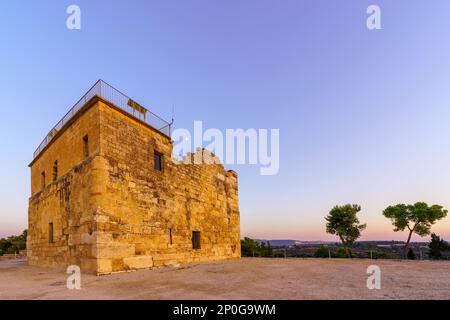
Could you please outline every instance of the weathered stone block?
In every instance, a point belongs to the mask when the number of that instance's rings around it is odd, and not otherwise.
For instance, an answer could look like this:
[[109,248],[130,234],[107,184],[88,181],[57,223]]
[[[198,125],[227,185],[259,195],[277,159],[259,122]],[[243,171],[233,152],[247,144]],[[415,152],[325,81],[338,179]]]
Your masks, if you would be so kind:
[[137,256],[135,257],[128,257],[123,259],[124,264],[126,268],[131,269],[136,269],[149,268],[153,267],[153,260],[152,256]]
[[107,274],[112,272],[113,271],[112,266],[112,260],[110,259],[105,259],[101,258],[103,259],[96,259],[97,263],[97,267],[96,272],[99,274]]
[[113,243],[100,243],[93,246],[92,251],[92,256],[98,258],[120,258],[127,257],[135,255],[135,249],[134,244],[111,242]]

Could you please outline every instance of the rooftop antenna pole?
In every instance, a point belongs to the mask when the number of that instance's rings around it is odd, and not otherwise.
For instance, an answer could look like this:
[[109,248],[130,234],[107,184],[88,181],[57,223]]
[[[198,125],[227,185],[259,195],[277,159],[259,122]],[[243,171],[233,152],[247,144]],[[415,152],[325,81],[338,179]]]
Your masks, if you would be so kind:
[[174,103],[172,106],[172,124],[174,121]]
[[172,124],[174,123],[174,104],[172,104],[172,116],[171,121],[169,125],[169,133],[170,131],[169,136],[170,136]]

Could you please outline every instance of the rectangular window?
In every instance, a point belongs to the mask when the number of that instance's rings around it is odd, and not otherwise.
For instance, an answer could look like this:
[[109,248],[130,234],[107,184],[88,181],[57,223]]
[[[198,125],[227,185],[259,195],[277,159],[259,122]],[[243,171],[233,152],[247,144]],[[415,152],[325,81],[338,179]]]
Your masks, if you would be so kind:
[[88,135],[85,135],[83,138],[83,154],[85,158],[89,156],[89,142]]
[[162,154],[156,151],[154,151],[154,169],[158,171],[162,171],[163,169],[163,158]]
[[53,223],[49,223],[49,243],[53,243],[54,242],[53,231]]
[[171,246],[173,244],[172,233],[172,229],[169,229],[169,242]]
[[201,249],[201,244],[200,231],[192,231],[192,245],[193,249]]
[[53,181],[56,181],[58,177],[58,162],[57,159],[54,163],[53,170]]
[[41,174],[41,187],[44,188],[45,188],[46,184],[45,177],[45,172],[44,170]]

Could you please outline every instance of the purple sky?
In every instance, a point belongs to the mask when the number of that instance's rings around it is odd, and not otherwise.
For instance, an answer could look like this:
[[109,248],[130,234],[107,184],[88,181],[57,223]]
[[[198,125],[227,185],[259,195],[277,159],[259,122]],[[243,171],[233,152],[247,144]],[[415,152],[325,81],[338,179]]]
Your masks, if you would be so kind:
[[[98,78],[102,78],[165,118],[170,119],[172,106],[175,105],[176,127],[192,129],[194,120],[202,120],[206,128],[280,128],[280,173],[275,176],[259,176],[259,167],[250,165],[230,167],[239,173],[239,183],[242,236],[310,240],[335,239],[324,232],[324,217],[334,204],[357,203],[362,204],[361,221],[369,224],[362,239],[406,239],[406,234],[394,233],[389,221],[382,216],[381,211],[390,204],[422,201],[441,204],[450,209],[450,58],[450,2],[446,0],[424,1],[312,1],[237,1],[135,1],[9,1],[3,4],[0,15],[1,63],[0,81],[3,115],[0,119],[1,147],[0,168],[3,179],[0,185],[0,236],[19,232],[27,226],[27,203],[30,191],[28,164],[35,149],[48,131]],[[367,30],[366,25],[366,8],[371,4],[379,4],[382,15],[382,30]],[[66,7],[76,3],[82,10],[81,30],[67,30],[66,25]],[[433,230],[450,240],[450,217],[437,224]]]

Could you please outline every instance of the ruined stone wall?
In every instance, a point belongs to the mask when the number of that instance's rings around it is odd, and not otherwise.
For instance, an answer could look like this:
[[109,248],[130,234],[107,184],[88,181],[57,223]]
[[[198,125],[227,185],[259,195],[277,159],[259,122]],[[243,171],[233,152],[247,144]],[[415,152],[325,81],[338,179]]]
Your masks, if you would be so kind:
[[[31,166],[32,175],[32,195],[29,201],[29,222],[28,253],[29,263],[33,265],[54,266],[80,265],[83,271],[92,271],[98,274],[134,269],[240,257],[240,244],[237,176],[235,172],[225,170],[221,164],[206,165],[174,164],[171,160],[172,144],[169,138],[124,114],[100,99],[83,114],[54,141]],[[56,158],[60,167],[60,177],[42,189],[39,183],[41,170],[50,170]],[[163,155],[163,171],[154,170],[154,150]],[[192,231],[201,231],[201,249],[192,249]],[[89,135],[90,156],[84,159],[82,137]],[[49,222],[53,222],[54,242],[49,244]]]
[[[173,164],[171,160],[172,144],[168,138],[151,130],[147,127],[107,106],[100,106],[101,153],[105,160],[105,166],[108,173],[105,196],[100,200],[102,211],[98,218],[98,230],[111,238],[112,242],[99,243],[98,258],[102,261],[99,273],[146,267],[234,258],[240,257],[239,219],[236,172],[226,172],[221,164],[207,165]],[[153,160],[155,150],[163,155],[163,172],[155,170]],[[192,249],[192,231],[201,231],[201,249]]]

